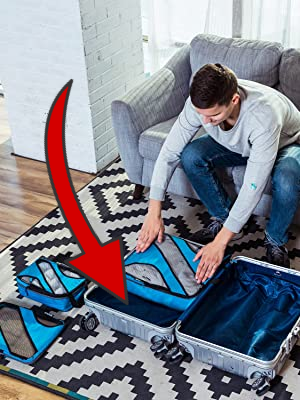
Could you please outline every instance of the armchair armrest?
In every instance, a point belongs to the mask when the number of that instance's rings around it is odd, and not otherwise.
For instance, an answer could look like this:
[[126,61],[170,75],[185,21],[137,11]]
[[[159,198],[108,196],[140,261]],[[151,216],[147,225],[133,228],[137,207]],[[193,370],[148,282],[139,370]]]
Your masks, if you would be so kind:
[[111,106],[112,116],[112,121],[121,158],[128,176],[132,183],[141,184],[142,178],[143,158],[140,156],[138,148],[139,137],[141,133],[150,127],[178,115],[182,109],[189,92],[189,84],[191,73],[189,54],[190,50],[190,46],[185,46],[177,52],[165,66],[148,79],[130,91],[120,99],[113,101]]

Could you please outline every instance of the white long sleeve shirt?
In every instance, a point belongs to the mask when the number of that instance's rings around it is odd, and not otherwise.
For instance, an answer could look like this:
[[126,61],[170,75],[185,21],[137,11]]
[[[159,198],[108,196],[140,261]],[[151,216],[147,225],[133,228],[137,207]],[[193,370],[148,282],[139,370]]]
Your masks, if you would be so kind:
[[203,123],[202,117],[191,103],[189,96],[182,111],[174,124],[163,145],[155,165],[150,188],[150,198],[163,201],[168,184],[175,169],[179,163],[181,154],[184,148],[192,139],[201,126],[216,141],[228,149],[248,158],[243,184],[236,200],[230,211],[229,216],[223,225],[233,232],[239,232],[247,221],[261,198],[276,159],[278,149],[293,143],[300,143],[300,113],[292,102],[281,93],[269,87],[255,82],[244,80],[238,80],[241,103],[239,116],[234,126],[229,130],[225,131],[221,127]]

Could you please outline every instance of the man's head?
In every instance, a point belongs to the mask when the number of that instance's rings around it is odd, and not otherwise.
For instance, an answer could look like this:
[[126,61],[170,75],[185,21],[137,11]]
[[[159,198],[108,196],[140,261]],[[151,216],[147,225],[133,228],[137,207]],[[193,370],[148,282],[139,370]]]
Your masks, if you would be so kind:
[[232,115],[235,106],[239,104],[240,97],[238,93],[238,86],[237,79],[233,71],[226,67],[219,64],[206,64],[194,75],[190,91],[191,100],[196,109],[202,116],[205,124],[210,123],[213,125],[217,125],[226,120]]

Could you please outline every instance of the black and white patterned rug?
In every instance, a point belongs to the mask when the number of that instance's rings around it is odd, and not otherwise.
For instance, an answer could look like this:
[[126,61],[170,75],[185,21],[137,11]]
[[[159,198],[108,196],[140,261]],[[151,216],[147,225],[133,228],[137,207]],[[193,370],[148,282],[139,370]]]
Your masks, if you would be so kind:
[[[49,390],[58,390],[66,396],[79,399],[146,399],[164,400],[215,399],[219,400],[232,399],[255,399],[254,393],[250,391],[250,381],[196,361],[183,362],[180,366],[168,365],[163,361],[154,358],[147,342],[121,334],[100,325],[93,333],[84,332],[79,326],[79,317],[87,312],[86,307],[58,315],[63,318],[68,318],[70,325],[41,359],[31,366],[7,359],[0,361],[0,371],[29,380],[36,384],[47,386]],[[133,186],[128,180],[119,160],[79,192],[80,202],[95,231],[103,242],[122,235],[125,254],[135,246],[137,235],[147,211],[147,193],[140,201],[134,201],[131,194]],[[64,222],[57,208],[0,254],[0,298],[4,300],[31,307],[35,303],[23,298],[17,292],[15,276],[27,265],[42,255],[46,256],[62,254],[78,254],[79,250]],[[210,220],[205,208],[198,201],[173,195],[167,195],[164,205],[163,215],[167,232],[184,238],[188,238]],[[280,375],[276,377],[271,391],[262,399],[287,400],[300,400],[300,342],[298,342]],[[244,237],[231,246],[235,256],[239,254],[258,259],[266,259],[263,243],[264,218],[255,218],[247,227]],[[293,268],[300,269],[300,230],[293,226],[288,248]]]

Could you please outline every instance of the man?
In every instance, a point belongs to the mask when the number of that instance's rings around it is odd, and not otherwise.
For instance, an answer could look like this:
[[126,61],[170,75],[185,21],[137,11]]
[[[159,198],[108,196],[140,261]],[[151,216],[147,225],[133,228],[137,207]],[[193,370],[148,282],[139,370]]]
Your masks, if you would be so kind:
[[[278,91],[261,84],[245,80],[238,80],[230,69],[220,64],[206,64],[194,76],[188,98],[183,109],[171,130],[161,150],[155,166],[151,183],[149,209],[137,241],[136,251],[141,252],[146,250],[154,239],[163,240],[164,226],[161,214],[161,206],[167,186],[174,170],[180,161],[187,176],[201,200],[213,218],[213,222],[206,228],[199,232],[199,241],[206,245],[196,254],[195,261],[201,258],[196,274],[198,284],[212,276],[222,261],[227,244],[237,237],[261,198],[269,177],[272,176],[272,207],[270,217],[265,230],[265,243],[268,262],[286,267],[290,266],[287,250],[284,246],[288,240],[288,229],[298,208],[300,195],[300,113],[290,100]],[[242,187],[233,205],[215,173],[216,166],[223,168],[238,165],[247,165]],[[206,134],[191,142],[191,140],[202,125]]]

